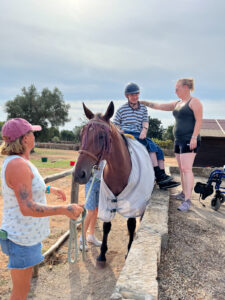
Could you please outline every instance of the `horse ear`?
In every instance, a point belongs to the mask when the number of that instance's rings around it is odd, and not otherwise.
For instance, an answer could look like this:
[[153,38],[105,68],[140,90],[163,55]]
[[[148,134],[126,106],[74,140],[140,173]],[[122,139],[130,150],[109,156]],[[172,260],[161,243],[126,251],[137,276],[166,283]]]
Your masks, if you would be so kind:
[[114,103],[111,101],[104,116],[102,117],[107,121],[113,116],[114,112]]
[[94,118],[94,114],[86,107],[84,103],[81,104],[83,104],[83,108],[86,116],[89,120],[93,118]]

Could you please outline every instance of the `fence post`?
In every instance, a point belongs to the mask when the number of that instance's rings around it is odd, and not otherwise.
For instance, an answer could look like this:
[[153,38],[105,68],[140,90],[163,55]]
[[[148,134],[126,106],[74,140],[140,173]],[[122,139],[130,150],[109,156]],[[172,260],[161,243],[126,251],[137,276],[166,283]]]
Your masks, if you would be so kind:
[[78,204],[79,188],[79,183],[75,182],[74,179],[74,173],[72,173],[72,177],[71,190],[71,203],[75,203]]
[[[71,170],[64,172],[52,175],[45,178],[44,179],[45,183],[51,182],[69,175],[72,173],[71,191],[71,203],[78,203],[79,189],[79,184],[76,182],[74,182],[74,175],[71,168]],[[39,265],[36,265],[35,267],[34,265],[32,277],[34,278],[38,277]],[[80,224],[79,225],[80,227]],[[68,232],[69,234],[69,231]]]

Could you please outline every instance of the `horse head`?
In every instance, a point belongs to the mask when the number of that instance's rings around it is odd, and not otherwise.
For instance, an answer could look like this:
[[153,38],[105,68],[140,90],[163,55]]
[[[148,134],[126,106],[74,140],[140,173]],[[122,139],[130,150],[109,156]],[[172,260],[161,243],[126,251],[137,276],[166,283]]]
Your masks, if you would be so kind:
[[79,153],[80,153],[78,158],[74,172],[74,180],[80,184],[84,184],[87,183],[91,175],[92,170],[93,166],[98,165],[100,161],[106,158],[110,151],[111,147],[111,130],[110,119],[113,115],[114,111],[114,105],[111,101],[104,115],[100,114],[95,114],[83,104],[84,113],[89,120],[87,124],[83,128],[81,132],[81,147]]

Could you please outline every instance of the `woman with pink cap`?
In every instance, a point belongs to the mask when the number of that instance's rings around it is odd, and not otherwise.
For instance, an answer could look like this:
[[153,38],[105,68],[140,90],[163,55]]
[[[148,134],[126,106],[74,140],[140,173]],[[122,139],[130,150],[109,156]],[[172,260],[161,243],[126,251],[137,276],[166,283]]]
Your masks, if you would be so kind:
[[82,213],[83,207],[77,204],[50,206],[46,204],[45,192],[50,192],[56,195],[65,201],[66,197],[62,190],[49,186],[46,188],[44,181],[37,169],[30,161],[30,153],[34,146],[35,140],[33,131],[41,131],[41,126],[34,126],[25,120],[20,118],[16,118],[10,120],[5,123],[2,129],[2,137],[4,141],[0,149],[2,155],[8,155],[3,163],[1,176],[3,203],[3,215],[0,233],[0,242],[2,250],[9,258],[8,268],[11,270],[11,276],[13,285],[10,299],[26,299],[30,288],[30,282],[32,275],[32,270],[33,266],[42,262],[44,258],[41,253],[41,242],[50,234],[49,225],[49,216],[56,215],[65,215],[70,218],[75,219]]

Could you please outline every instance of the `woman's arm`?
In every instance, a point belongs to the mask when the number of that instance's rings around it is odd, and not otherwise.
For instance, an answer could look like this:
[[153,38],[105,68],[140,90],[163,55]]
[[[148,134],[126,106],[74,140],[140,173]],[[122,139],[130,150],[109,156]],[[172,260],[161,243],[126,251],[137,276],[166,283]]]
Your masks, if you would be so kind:
[[28,165],[23,160],[18,158],[10,162],[7,166],[5,174],[6,180],[7,185],[14,190],[21,212],[25,216],[39,217],[43,217],[55,215],[65,215],[71,218],[76,219],[80,214],[83,210],[82,206],[75,204],[68,205],[54,206],[44,205],[40,203],[34,202],[32,198],[32,183],[33,175]]
[[190,148],[191,150],[195,148],[196,148],[197,144],[197,136],[199,135],[202,123],[203,112],[203,108],[201,103],[199,99],[195,98],[192,98],[191,102],[190,102],[189,106],[193,111],[195,119],[196,120],[192,136],[190,143]]
[[52,186],[50,186],[49,191],[50,193],[54,194],[60,199],[63,201],[66,201],[66,196],[63,190]]
[[178,101],[170,102],[172,103],[159,104],[154,102],[146,101],[138,101],[142,104],[144,104],[144,105],[153,109],[167,111],[173,111]]

